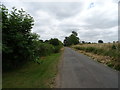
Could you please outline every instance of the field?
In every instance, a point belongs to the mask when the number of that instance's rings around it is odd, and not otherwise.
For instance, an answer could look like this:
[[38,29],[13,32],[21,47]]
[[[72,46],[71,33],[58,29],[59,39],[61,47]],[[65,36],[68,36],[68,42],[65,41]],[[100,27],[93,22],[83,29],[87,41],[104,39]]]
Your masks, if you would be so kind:
[[57,72],[57,69],[58,63],[61,53],[56,53],[58,54],[53,54],[49,56],[43,57],[39,60],[41,64],[36,63],[31,61],[32,62],[29,62],[20,69],[12,72],[3,73],[3,88],[49,88],[54,86],[55,82],[54,83]]
[[80,51],[89,56],[90,56],[95,59],[99,62],[100,62],[109,66],[110,67],[111,67],[117,70],[120,70],[120,63],[119,59],[120,55],[120,50],[119,52],[120,48],[118,44],[119,43],[101,43],[99,44],[81,44],[72,46],[73,48]]

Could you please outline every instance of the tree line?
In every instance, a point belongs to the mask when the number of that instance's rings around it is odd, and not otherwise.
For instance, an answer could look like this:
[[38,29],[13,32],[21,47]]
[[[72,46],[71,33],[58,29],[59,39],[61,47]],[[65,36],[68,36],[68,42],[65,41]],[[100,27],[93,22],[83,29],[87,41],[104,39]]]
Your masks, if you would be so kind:
[[57,53],[59,52],[61,47],[62,47],[62,42],[56,38],[52,38],[49,40],[44,41],[39,39],[41,37],[38,34],[30,32],[34,24],[34,19],[22,9],[21,10],[17,10],[14,6],[11,11],[11,12],[3,5],[1,5],[0,9],[0,13],[2,16],[2,63],[3,71],[13,70],[14,69],[21,66],[27,62],[29,61],[33,61],[37,62],[38,59],[42,56],[44,56],[49,55],[53,53]]
[[[83,44],[91,44],[91,42],[80,41],[79,37],[77,37],[78,35],[78,33],[74,31],[72,31],[72,34],[70,36],[66,37],[65,38],[63,42],[64,44],[64,46],[69,46],[78,44],[82,43]],[[98,43],[104,43],[103,40],[98,40]]]

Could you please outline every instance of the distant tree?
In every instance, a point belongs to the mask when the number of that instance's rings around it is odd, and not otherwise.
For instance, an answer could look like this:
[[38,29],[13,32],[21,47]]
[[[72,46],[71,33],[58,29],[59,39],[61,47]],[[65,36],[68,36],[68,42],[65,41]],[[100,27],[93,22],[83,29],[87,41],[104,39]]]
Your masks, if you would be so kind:
[[82,41],[83,44],[85,44],[85,41]]
[[54,52],[57,53],[59,52],[62,46],[63,45],[61,41],[56,38],[52,39],[52,37],[49,41],[49,43],[53,45],[54,47]]
[[68,42],[69,38],[70,37],[65,37],[64,42],[63,40],[64,46],[68,46],[69,44],[69,40]]
[[72,33],[69,37],[69,40],[71,45],[74,44],[75,45],[79,43],[79,38],[77,37],[73,34]]
[[77,32],[73,31],[72,30],[72,34],[76,36],[78,35]]
[[120,43],[120,41],[116,41],[116,43]]
[[51,44],[55,46],[56,46],[60,45],[60,41],[56,38],[52,39],[50,39],[49,42]]
[[38,40],[42,43],[45,41],[42,40]]
[[73,31],[72,30],[72,34],[68,37],[65,37],[64,42],[64,46],[66,46],[75,45],[79,43],[79,38],[77,36],[77,32]]
[[103,41],[102,40],[98,40],[98,43],[103,43]]
[[88,44],[91,44],[91,42],[88,42]]
[[45,40],[45,43],[48,43],[49,41],[50,40]]
[[116,43],[114,40],[113,43]]

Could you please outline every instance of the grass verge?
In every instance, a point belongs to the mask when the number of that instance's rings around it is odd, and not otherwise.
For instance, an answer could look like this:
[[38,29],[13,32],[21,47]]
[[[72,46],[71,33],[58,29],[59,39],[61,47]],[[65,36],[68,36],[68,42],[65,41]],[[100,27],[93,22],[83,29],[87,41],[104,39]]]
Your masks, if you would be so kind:
[[53,87],[55,82],[54,81],[56,80],[54,80],[56,76],[57,72],[58,67],[57,69],[57,67],[59,59],[61,55],[61,53],[55,53],[57,54],[52,54],[49,56],[44,57],[39,60],[41,64],[36,63],[31,61],[32,62],[29,62],[24,66],[20,69],[15,71],[3,73],[3,86],[1,87],[6,88],[49,88]]

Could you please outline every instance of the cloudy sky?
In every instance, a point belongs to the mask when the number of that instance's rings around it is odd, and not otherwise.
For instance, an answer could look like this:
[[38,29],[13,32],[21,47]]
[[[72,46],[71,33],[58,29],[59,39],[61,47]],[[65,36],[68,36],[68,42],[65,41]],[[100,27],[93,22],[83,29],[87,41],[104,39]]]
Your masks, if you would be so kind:
[[71,2],[60,0],[56,2],[55,1],[49,2],[49,0],[47,2],[35,1],[30,1],[28,0],[27,2],[14,0],[4,0],[3,4],[9,9],[14,6],[18,9],[22,8],[33,17],[35,21],[34,24],[32,31],[40,35],[40,38],[44,40],[52,38],[58,38],[62,41],[63,41],[65,37],[70,35],[73,30],[77,32],[78,32],[78,37],[79,37],[81,41],[85,41],[96,42],[100,39],[101,39],[105,42],[111,42],[115,40],[116,42],[118,39],[118,0],[80,0],[75,2],[71,1]]

